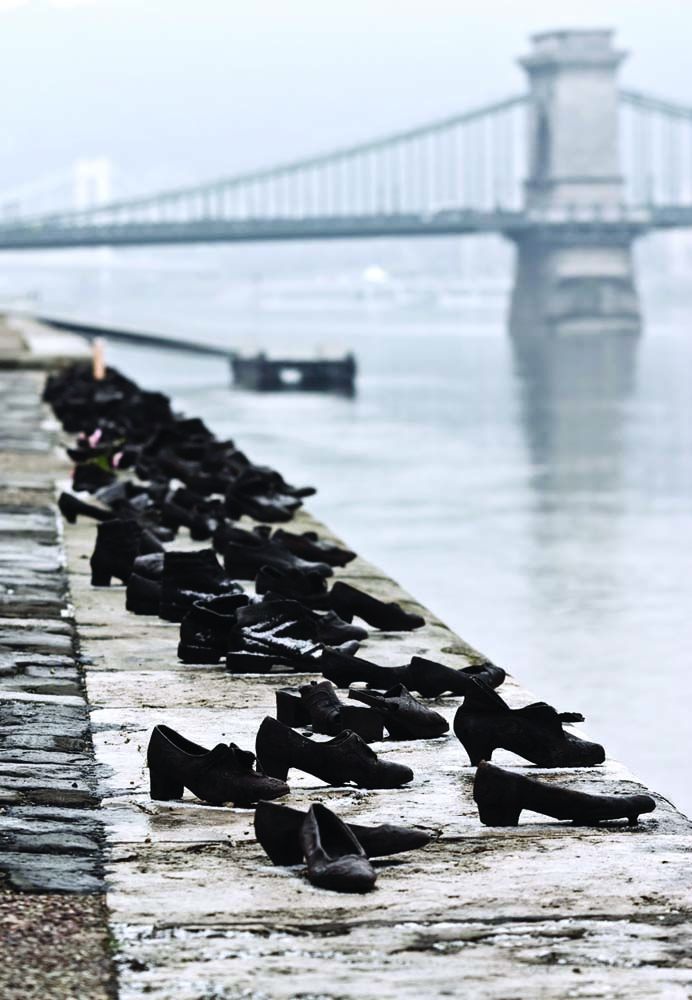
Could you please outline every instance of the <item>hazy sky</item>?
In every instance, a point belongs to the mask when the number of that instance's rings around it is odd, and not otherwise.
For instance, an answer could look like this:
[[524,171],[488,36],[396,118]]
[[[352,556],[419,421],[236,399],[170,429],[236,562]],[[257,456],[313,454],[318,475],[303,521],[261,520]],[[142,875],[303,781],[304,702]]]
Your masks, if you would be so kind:
[[523,89],[523,80],[514,58],[526,50],[529,33],[558,26],[614,26],[620,43],[632,52],[622,76],[630,85],[692,103],[692,0],[530,0],[526,2],[443,0],[121,0],[0,0],[0,190],[67,168],[79,157],[110,156],[130,187],[139,189],[211,178],[324,149],[423,121]]

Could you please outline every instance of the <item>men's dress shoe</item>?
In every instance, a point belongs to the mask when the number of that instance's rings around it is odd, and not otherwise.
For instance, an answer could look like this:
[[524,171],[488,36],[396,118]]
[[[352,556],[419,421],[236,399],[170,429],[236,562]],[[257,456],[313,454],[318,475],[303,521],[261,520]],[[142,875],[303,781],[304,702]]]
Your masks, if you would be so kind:
[[480,821],[487,826],[517,826],[522,809],[526,809],[561,820],[569,820],[578,825],[596,824],[602,821],[626,818],[630,825],[635,825],[640,814],[651,812],[656,808],[655,800],[647,794],[623,795],[608,795],[588,793],[541,781],[497,767],[485,761],[480,761],[476,772],[473,794],[478,807]]
[[307,572],[315,572],[327,577],[333,574],[333,568],[325,562],[308,562],[295,555],[282,545],[258,533],[232,527],[226,524],[217,529],[213,537],[214,548],[223,554],[225,570],[235,578],[246,580],[254,580],[261,569],[266,566],[287,570],[295,569]]
[[492,687],[500,686],[505,678],[505,671],[489,662],[460,669],[451,668],[437,662],[414,656],[408,665],[391,667],[378,665],[359,657],[348,657],[333,649],[325,647],[319,662],[324,676],[341,688],[347,688],[354,682],[364,682],[373,688],[388,689],[397,683],[403,684],[409,691],[416,690],[422,697],[435,698],[447,692],[461,696],[467,692],[473,679],[480,678]]
[[389,735],[393,739],[432,739],[443,735],[450,729],[446,719],[437,712],[428,708],[414,698],[403,685],[399,684],[382,693],[353,689],[349,689],[349,697],[363,702],[381,715]]
[[362,847],[348,826],[335,813],[317,802],[310,807],[299,834],[301,849],[306,863],[308,880],[317,887],[339,892],[363,893],[371,890],[375,887],[376,874]]
[[258,763],[264,773],[285,780],[290,768],[294,767],[313,775],[328,784],[338,786],[350,781],[363,788],[396,788],[413,780],[413,773],[408,766],[381,760],[358,735],[347,730],[331,740],[324,742],[315,742],[302,736],[276,720],[266,716],[261,724],[256,739],[256,750]]
[[263,566],[257,574],[255,581],[255,592],[260,595],[271,593],[287,599],[298,601],[305,607],[315,610],[329,610],[331,606],[329,593],[326,578],[320,573],[312,571],[303,571],[295,569],[285,569],[273,566]]
[[329,594],[330,605],[345,621],[352,621],[354,616],[358,616],[374,628],[387,631],[413,630],[423,626],[426,622],[420,615],[407,612],[394,602],[383,602],[359,589],[341,581],[336,581]]
[[134,520],[125,520],[115,519],[98,523],[95,548],[90,559],[92,586],[109,586],[112,578],[116,577],[125,583],[131,573],[135,559],[138,555],[156,551],[162,551],[162,546]]
[[143,577],[133,570],[127,580],[126,589],[126,609],[135,614],[158,615],[160,606],[162,586],[159,580]]
[[297,556],[310,562],[322,562],[334,566],[343,567],[356,558],[356,553],[320,539],[316,532],[305,532],[298,534],[281,529],[276,529],[272,536],[273,540],[281,545]]
[[205,601],[196,601],[182,619],[180,627],[180,641],[178,647],[178,658],[185,663],[214,664],[226,655],[229,648],[231,631],[236,623],[236,615],[238,608],[248,603],[249,597],[244,594],[220,595]]
[[162,800],[182,798],[184,788],[188,788],[198,798],[213,805],[220,805],[230,802],[237,806],[248,807],[260,800],[270,800],[289,793],[288,785],[284,782],[257,772],[253,768],[255,758],[252,753],[240,749],[234,744],[219,744],[209,750],[186,739],[166,725],[156,725],[152,732],[147,752],[147,762],[150,772],[151,799]]
[[[302,863],[303,858],[299,836],[306,813],[290,807],[263,801],[259,801],[256,807],[254,825],[256,838],[275,865],[291,866]],[[387,824],[370,827],[348,822],[349,827],[369,858],[387,856],[423,847],[431,840],[430,834],[421,830]]]
[[333,736],[337,735],[347,728],[356,733],[367,743],[381,741],[383,737],[383,725],[381,716],[371,709],[345,705],[339,700],[334,687],[329,681],[308,683],[297,689],[280,689],[276,691],[277,719],[281,722],[292,727],[310,725],[315,732]]
[[278,635],[311,640],[316,643],[339,644],[352,640],[361,641],[369,636],[365,629],[344,622],[333,612],[318,613],[306,608],[298,602],[286,599],[270,593],[260,602],[249,605],[238,613],[238,627],[269,630]]
[[112,510],[92,504],[87,503],[70,493],[62,492],[59,497],[58,502],[58,507],[61,513],[67,522],[71,524],[76,523],[78,516],[86,516],[98,521],[105,521],[114,519],[117,515]]
[[564,730],[563,721],[582,721],[583,717],[574,713],[559,714],[555,709],[544,703],[535,703],[519,709],[511,709],[498,694],[478,680],[474,680],[455,716],[454,731],[468,754],[471,764],[478,765],[481,760],[489,761],[495,749],[502,748],[513,752],[535,764],[547,767],[570,767],[599,765],[605,761],[605,751],[601,745],[585,741]]

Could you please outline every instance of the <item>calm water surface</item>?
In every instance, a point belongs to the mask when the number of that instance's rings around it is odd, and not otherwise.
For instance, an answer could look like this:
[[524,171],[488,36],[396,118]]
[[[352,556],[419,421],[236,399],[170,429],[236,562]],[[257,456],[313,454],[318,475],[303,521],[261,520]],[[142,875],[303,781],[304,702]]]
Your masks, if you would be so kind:
[[355,399],[301,394],[258,395],[231,389],[224,363],[109,345],[109,360],[143,382],[170,392],[182,409],[204,416],[219,435],[232,437],[256,459],[277,465],[291,481],[320,486],[310,508],[371,560],[383,567],[474,645],[513,672],[544,701],[586,714],[589,731],[647,782],[692,813],[692,788],[689,781],[692,624],[692,393],[692,335],[683,322],[656,325],[655,315],[640,341],[562,343],[538,354],[519,353],[498,322],[480,322],[459,316],[361,309],[332,315],[327,310],[230,317],[192,292],[178,305],[134,293],[111,314],[160,332],[179,331],[229,343],[229,329],[260,345],[306,346],[337,341],[355,349],[361,369]]

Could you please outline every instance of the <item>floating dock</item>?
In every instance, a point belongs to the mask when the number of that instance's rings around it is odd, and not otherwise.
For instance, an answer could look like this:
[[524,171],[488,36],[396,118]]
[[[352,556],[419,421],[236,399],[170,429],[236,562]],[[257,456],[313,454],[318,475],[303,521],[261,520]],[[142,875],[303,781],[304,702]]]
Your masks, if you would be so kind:
[[356,363],[353,354],[338,356],[293,356],[289,358],[271,355],[264,351],[248,356],[235,351],[230,361],[235,385],[244,388],[259,391],[297,390],[304,391],[322,391],[344,393],[353,393],[356,374]]

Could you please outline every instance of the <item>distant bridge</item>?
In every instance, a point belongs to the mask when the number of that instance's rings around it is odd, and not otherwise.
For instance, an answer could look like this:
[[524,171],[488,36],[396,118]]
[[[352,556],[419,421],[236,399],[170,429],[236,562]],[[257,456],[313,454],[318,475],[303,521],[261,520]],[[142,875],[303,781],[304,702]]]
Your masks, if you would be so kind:
[[[692,226],[692,108],[629,90],[617,90],[616,73],[624,54],[614,49],[610,31],[556,31],[534,36],[532,52],[522,60],[531,84],[527,93],[368,142],[242,175],[84,209],[33,215],[23,211],[0,221],[0,250],[19,250],[78,247],[434,236],[501,233],[519,246],[514,318],[534,324],[538,319],[524,314],[538,291],[545,301],[538,324],[580,326],[585,284],[591,284],[591,312],[609,329],[635,329],[639,320],[629,252],[633,239],[654,229]],[[611,248],[610,261],[595,264],[594,247]]]

